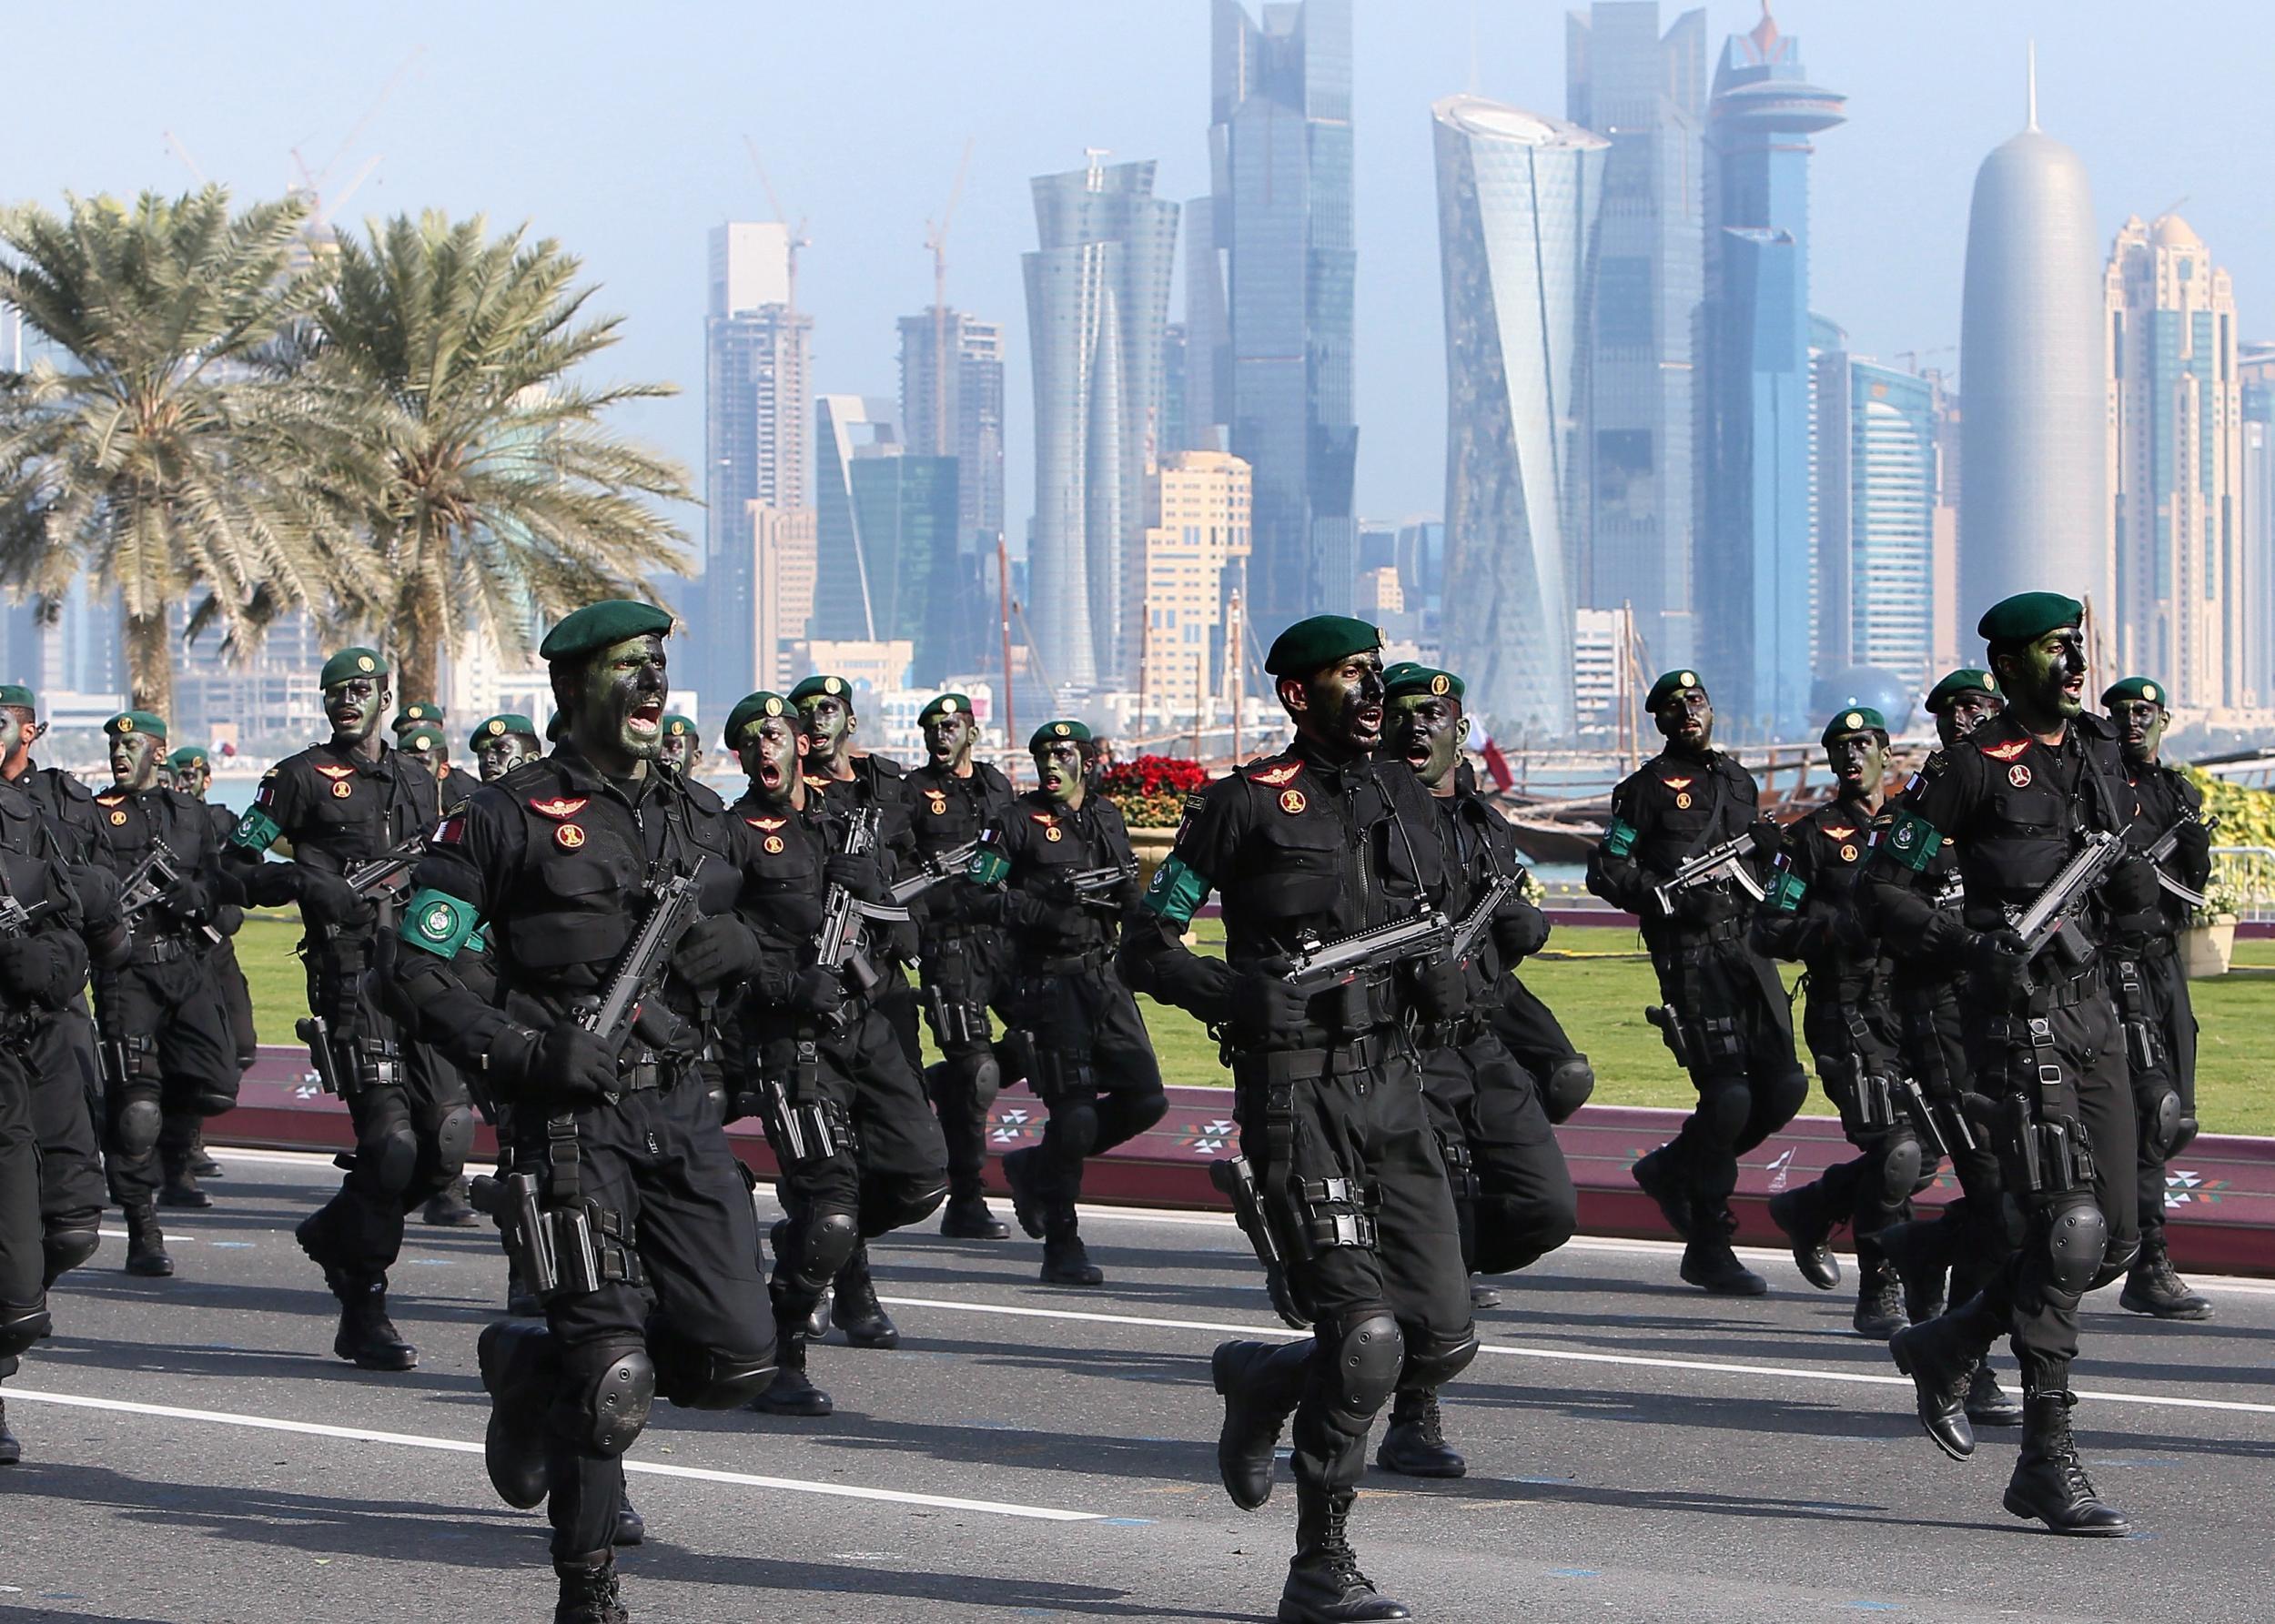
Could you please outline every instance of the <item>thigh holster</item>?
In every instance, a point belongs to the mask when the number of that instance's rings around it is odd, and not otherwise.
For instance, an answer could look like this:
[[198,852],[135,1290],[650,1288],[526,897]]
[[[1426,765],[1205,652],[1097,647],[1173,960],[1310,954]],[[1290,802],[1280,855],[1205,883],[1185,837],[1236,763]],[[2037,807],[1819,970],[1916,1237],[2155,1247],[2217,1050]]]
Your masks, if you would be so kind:
[[1372,1181],[1337,1176],[1320,1179],[1294,1179],[1288,1185],[1296,1208],[1298,1238],[1309,1258],[1342,1246],[1374,1251],[1379,1240],[1376,1218],[1380,1204],[1378,1185]]
[[2023,1020],[2005,1019],[1992,1021],[1988,1034],[2009,1046],[2009,1091],[1998,1105],[1998,1149],[2006,1188],[2026,1203],[2068,1191],[2090,1188],[2097,1174],[2092,1151],[2076,1107],[2074,1092],[2054,1047],[2050,1022],[2042,1015]]
[[1465,1136],[1458,1129],[1451,1132],[1441,1130],[1436,1135],[1451,1193],[1457,1201],[1472,1201],[1481,1194],[1481,1186],[1475,1170],[1470,1145]]

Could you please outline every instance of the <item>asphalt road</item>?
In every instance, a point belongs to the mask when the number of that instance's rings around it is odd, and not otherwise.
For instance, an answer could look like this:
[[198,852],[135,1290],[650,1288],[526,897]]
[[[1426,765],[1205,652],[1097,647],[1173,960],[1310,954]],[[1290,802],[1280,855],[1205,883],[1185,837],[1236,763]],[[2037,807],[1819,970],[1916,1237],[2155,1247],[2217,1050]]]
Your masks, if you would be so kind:
[[[2201,1326],[2155,1326],[2118,1311],[2112,1290],[2088,1305],[2079,1423],[2089,1469],[2143,1530],[2128,1541],[2062,1541],[2000,1510],[2014,1434],[1991,1434],[1972,1464],[1947,1463],[1916,1429],[1906,1383],[1847,1326],[1848,1300],[1808,1290],[1785,1257],[1758,1255],[1774,1295],[1734,1306],[1678,1286],[1670,1247],[1582,1241],[1538,1265],[1480,1319],[1486,1349],[1449,1397],[1450,1430],[1471,1463],[1466,1480],[1422,1487],[1370,1470],[1353,1528],[1367,1571],[1428,1620],[1825,1619],[1886,1611],[1920,1619],[2265,1619],[2275,1609],[2275,1385],[2269,1369],[2275,1286],[2204,1281],[2219,1317]],[[1292,1486],[1254,1515],[1232,1508],[1215,1482],[1208,1352],[1228,1332],[1279,1335],[1236,1230],[1218,1219],[1097,1211],[1085,1226],[1110,1286],[1088,1294],[1039,1286],[1035,1245],[895,1237],[875,1250],[879,1282],[905,1339],[892,1354],[824,1346],[813,1360],[839,1412],[819,1422],[689,1414],[662,1408],[629,1458],[652,1538],[621,1563],[637,1620],[1269,1619],[1292,1538]],[[56,1295],[56,1330],[5,1392],[27,1460],[0,1473],[0,1617],[151,1620],[516,1620],[551,1616],[542,1518],[496,1503],[477,1459],[485,1410],[472,1353],[503,1283],[490,1232],[413,1228],[395,1284],[395,1320],[422,1350],[409,1377],[362,1375],[331,1357],[329,1301],[288,1231],[336,1176],[320,1159],[227,1152],[215,1211],[174,1218],[175,1280],[129,1280],[119,1237]]]

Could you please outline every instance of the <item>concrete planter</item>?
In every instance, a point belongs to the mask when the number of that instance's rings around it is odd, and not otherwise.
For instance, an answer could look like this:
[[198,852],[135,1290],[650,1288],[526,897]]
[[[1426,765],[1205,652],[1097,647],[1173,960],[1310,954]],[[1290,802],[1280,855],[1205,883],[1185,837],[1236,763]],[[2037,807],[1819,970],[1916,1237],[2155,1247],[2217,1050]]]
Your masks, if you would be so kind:
[[2234,915],[2219,915],[2180,932],[2177,939],[2186,977],[2193,980],[2225,975],[2231,966],[2237,923]]
[[1138,828],[1128,832],[1138,866],[1141,884],[1149,884],[1154,872],[1168,856],[1173,847],[1176,832],[1172,829]]

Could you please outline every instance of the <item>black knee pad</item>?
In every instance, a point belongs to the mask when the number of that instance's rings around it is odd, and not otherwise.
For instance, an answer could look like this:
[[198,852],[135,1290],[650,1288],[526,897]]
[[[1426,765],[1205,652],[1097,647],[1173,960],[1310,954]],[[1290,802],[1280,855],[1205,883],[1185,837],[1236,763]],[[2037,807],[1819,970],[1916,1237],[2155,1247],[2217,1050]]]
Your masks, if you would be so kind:
[[85,1263],[96,1254],[100,1245],[99,1228],[90,1224],[83,1227],[60,1227],[47,1231],[43,1236],[43,1264],[44,1286],[50,1286],[63,1275]]
[[453,1106],[443,1114],[436,1127],[435,1135],[440,1175],[446,1180],[455,1179],[463,1168],[473,1145],[475,1132],[475,1115],[469,1106]]
[[25,1351],[51,1332],[52,1324],[44,1292],[39,1297],[26,1303],[16,1303],[0,1300],[0,1358],[12,1358]]
[[931,1175],[885,1177],[873,1176],[863,1181],[860,1197],[859,1239],[872,1239],[920,1222],[937,1210],[949,1194],[945,1181]]
[[1336,1425],[1344,1431],[1361,1434],[1395,1388],[1405,1358],[1404,1340],[1395,1319],[1386,1307],[1361,1312],[1331,1336],[1324,1326],[1317,1332],[1326,1361],[1324,1388],[1328,1406]]
[[958,1057],[947,1063],[952,1072],[956,1073],[972,1105],[983,1115],[992,1105],[1000,1092],[1002,1075],[1000,1064],[991,1051],[981,1052]]
[[861,1227],[855,1214],[838,1208],[819,1208],[809,1213],[803,1226],[802,1243],[791,1270],[800,1281],[817,1290],[826,1287],[850,1258],[861,1241]]
[[1920,1180],[1923,1163],[1923,1150],[1916,1138],[1907,1134],[1893,1136],[1884,1147],[1879,1159],[1879,1170],[1884,1204],[1896,1205],[1909,1198]]
[[408,1124],[399,1121],[386,1125],[373,1138],[359,1145],[356,1153],[359,1163],[370,1167],[377,1187],[389,1195],[399,1195],[410,1187],[417,1168],[419,1147],[416,1135]]
[[2108,1251],[2108,1226],[2090,1192],[2079,1191],[2059,1195],[2040,1220],[2050,1261],[2052,1287],[2069,1299],[2080,1297],[2096,1285]]
[[2140,1145],[2153,1160],[2164,1162],[2180,1147],[2184,1110],[2179,1093],[2168,1084],[2159,1083],[2154,1094],[2137,1097]]
[[1087,1093],[1066,1095],[1052,1102],[1046,1128],[1055,1154],[1063,1160],[1078,1160],[1089,1155],[1098,1139],[1099,1123],[1095,1094]]
[[131,1157],[146,1155],[157,1146],[163,1126],[162,1109],[157,1097],[138,1094],[126,1100],[118,1112],[116,1120],[116,1132],[118,1148]]
[[1573,1055],[1551,1070],[1542,1086],[1541,1094],[1544,1110],[1552,1124],[1561,1125],[1569,1120],[1592,1095],[1595,1083],[1595,1075],[1585,1055]]
[[572,1437],[603,1458],[622,1456],[647,1425],[656,1388],[656,1369],[644,1347],[602,1347],[568,1350],[563,1357],[563,1377],[556,1404],[573,1407]]
[[1436,1389],[1453,1378],[1471,1364],[1481,1347],[1472,1328],[1455,1337],[1424,1334],[1406,1344],[1400,1386],[1412,1385]]

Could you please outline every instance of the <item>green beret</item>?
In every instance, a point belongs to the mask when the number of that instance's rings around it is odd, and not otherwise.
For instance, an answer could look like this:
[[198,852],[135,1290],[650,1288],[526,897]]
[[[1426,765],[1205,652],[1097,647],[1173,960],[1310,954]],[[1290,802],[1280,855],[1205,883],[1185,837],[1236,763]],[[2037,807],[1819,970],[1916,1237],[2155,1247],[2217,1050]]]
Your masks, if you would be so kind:
[[500,713],[486,720],[470,735],[469,745],[470,751],[477,751],[488,741],[510,735],[523,735],[534,740],[539,737],[537,727],[527,716],[517,713]]
[[753,721],[766,717],[784,717],[791,714],[793,707],[790,701],[772,691],[762,691],[750,693],[731,710],[723,732],[723,745],[730,751],[737,750],[743,729]]
[[2140,677],[2129,677],[2111,685],[2101,696],[2101,703],[2106,709],[2122,701],[2138,701],[2169,708],[2169,690],[2152,680]]
[[1665,701],[1685,691],[1694,689],[1704,692],[1704,685],[1694,670],[1684,669],[1662,673],[1653,684],[1646,698],[1645,711],[1656,712]]
[[1998,696],[1997,679],[1987,671],[1977,668],[1960,668],[1946,674],[1932,688],[1926,699],[1926,709],[1931,714],[1938,714],[1962,693],[1977,692]]
[[1829,746],[1837,739],[1868,731],[1877,731],[1885,735],[1889,731],[1885,718],[1879,711],[1867,706],[1857,705],[1849,707],[1835,714],[1825,726],[1821,736],[1821,743]]
[[1426,693],[1440,697],[1449,697],[1459,703],[1464,697],[1465,686],[1460,676],[1414,661],[1402,661],[1390,666],[1385,672],[1386,698],[1394,699],[1409,694]]
[[1270,646],[1265,663],[1266,672],[1274,677],[1304,678],[1350,655],[1380,649],[1384,640],[1380,628],[1365,620],[1340,615],[1318,615],[1299,621],[1284,630]]
[[33,690],[25,684],[0,684],[0,706],[37,710],[36,700]]
[[390,724],[391,731],[399,735],[410,728],[421,723],[440,723],[444,719],[444,711],[440,705],[428,701],[416,701],[406,705],[399,711]]
[[840,700],[850,709],[852,704],[852,685],[841,677],[834,675],[814,675],[802,681],[793,688],[788,696],[789,703],[800,707],[811,699],[825,696]]
[[106,722],[104,730],[107,736],[116,737],[136,733],[145,733],[163,741],[167,736],[167,726],[162,718],[148,711],[132,710],[118,713]]
[[695,722],[691,719],[680,713],[668,713],[662,718],[662,731],[665,737],[684,737],[695,735],[698,731]]
[[207,751],[194,746],[185,746],[173,751],[167,759],[167,766],[177,772],[197,768],[211,769]]
[[440,750],[442,743],[441,733],[430,727],[414,727],[399,739],[398,748],[404,751],[417,751]]
[[339,683],[359,677],[385,677],[389,674],[388,663],[376,651],[367,647],[353,647],[340,651],[325,662],[319,675],[319,687],[326,690]]
[[1036,729],[1030,738],[1028,748],[1031,752],[1040,750],[1052,742],[1069,740],[1078,742],[1091,742],[1094,736],[1086,724],[1077,720],[1061,719],[1046,722]]
[[565,617],[550,630],[540,646],[540,657],[550,663],[573,660],[634,638],[649,635],[668,636],[673,624],[671,615],[661,608],[633,600],[610,600],[581,609]]
[[2001,600],[1985,612],[1977,623],[1977,633],[1990,644],[2027,644],[2059,628],[2080,626],[2085,610],[2078,600],[2056,592],[2035,591],[2015,595]]
[[958,692],[945,692],[932,699],[921,711],[917,719],[921,727],[939,715],[956,713],[971,715],[973,708],[968,696]]

